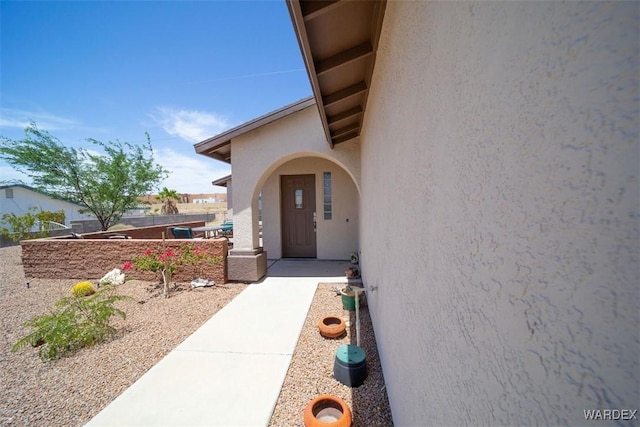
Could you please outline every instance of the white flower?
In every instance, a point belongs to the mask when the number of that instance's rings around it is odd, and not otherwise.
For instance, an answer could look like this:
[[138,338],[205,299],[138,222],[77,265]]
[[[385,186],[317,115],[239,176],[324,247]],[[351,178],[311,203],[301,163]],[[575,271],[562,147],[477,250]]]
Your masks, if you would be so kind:
[[100,286],[109,285],[107,284],[117,285],[122,285],[125,281],[125,274],[121,273],[120,269],[116,268],[109,272],[102,278],[101,278],[99,282]]

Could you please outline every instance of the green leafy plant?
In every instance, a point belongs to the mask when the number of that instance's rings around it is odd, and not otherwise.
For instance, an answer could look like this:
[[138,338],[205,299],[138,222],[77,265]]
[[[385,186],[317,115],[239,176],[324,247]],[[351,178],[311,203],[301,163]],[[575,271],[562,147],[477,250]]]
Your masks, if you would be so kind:
[[44,360],[52,360],[74,352],[82,348],[94,345],[103,341],[115,334],[116,330],[111,324],[111,320],[115,315],[125,319],[127,314],[113,305],[118,301],[130,299],[130,297],[115,294],[115,286],[104,286],[93,295],[86,297],[76,296],[64,297],[57,301],[51,313],[35,317],[28,321],[23,325],[32,328],[31,332],[17,341],[12,348],[12,351],[16,351],[28,345],[39,346],[39,357]]
[[1,216],[0,221],[9,227],[0,227],[0,235],[4,236],[15,242],[31,238],[38,238],[48,236],[50,228],[50,221],[64,223],[65,217],[64,211],[53,212],[40,210],[38,213],[38,208],[32,206],[26,214],[18,216],[14,213],[6,213]]
[[163,293],[165,298],[168,298],[169,288],[169,283],[174,273],[184,264],[195,264],[202,261],[207,262],[219,262],[222,257],[212,257],[208,255],[206,249],[201,247],[192,248],[189,244],[184,244],[176,251],[169,249],[162,251],[152,251],[150,248],[145,251],[143,256],[134,258],[133,262],[124,263],[123,270],[128,270],[135,268],[141,271],[150,271],[160,273],[163,285]]
[[65,210],[55,211],[50,211],[42,210],[36,214],[36,216],[41,225],[40,224],[41,229],[45,229],[48,231],[50,226],[50,222],[55,222],[60,224],[64,224],[65,220]]

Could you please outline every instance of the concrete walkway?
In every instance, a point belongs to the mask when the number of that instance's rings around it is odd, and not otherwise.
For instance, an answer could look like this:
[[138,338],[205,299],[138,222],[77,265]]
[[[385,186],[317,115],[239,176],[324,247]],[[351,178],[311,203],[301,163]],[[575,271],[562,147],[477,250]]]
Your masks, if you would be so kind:
[[86,426],[263,426],[268,425],[318,282],[346,282],[344,271],[351,265],[347,262],[281,260],[270,263],[267,276],[263,281],[251,285],[210,319],[91,420]]

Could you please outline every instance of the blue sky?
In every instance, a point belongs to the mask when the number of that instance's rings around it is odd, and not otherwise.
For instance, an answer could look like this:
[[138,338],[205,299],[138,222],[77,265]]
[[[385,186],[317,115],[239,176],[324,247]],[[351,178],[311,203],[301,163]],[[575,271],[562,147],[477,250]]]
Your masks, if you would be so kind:
[[[193,144],[276,109],[311,95],[311,90],[285,1],[107,1],[39,2],[2,0],[0,4],[0,135],[12,139],[22,139],[25,127],[31,120],[69,146],[93,148],[85,139],[114,140],[143,143],[149,131],[156,161],[173,173],[162,185],[180,192],[223,192],[223,188],[211,186],[211,181],[230,173],[230,166],[195,153]],[[0,160],[0,180],[21,179],[28,183],[28,179]]]

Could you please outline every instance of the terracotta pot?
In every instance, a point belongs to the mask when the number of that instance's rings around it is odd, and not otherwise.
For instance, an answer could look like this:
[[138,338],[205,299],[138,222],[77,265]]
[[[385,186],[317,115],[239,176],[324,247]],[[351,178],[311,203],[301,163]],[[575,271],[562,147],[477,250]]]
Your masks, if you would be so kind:
[[341,399],[337,397],[329,395],[320,395],[310,402],[305,409],[303,415],[304,423],[305,427],[350,427],[352,423],[352,418],[351,411],[345,402]]
[[330,316],[322,318],[318,325],[320,333],[323,337],[328,338],[337,338],[341,336],[345,333],[346,329],[345,322],[341,318]]

